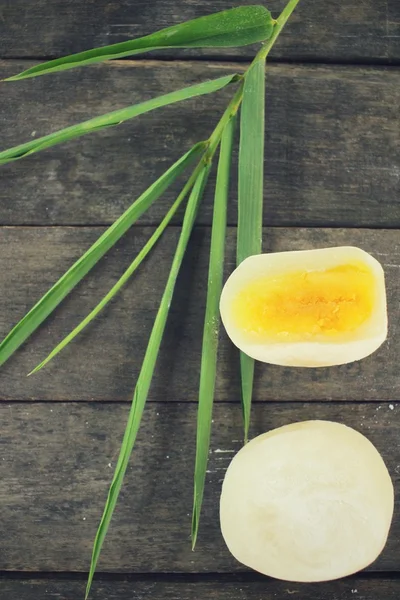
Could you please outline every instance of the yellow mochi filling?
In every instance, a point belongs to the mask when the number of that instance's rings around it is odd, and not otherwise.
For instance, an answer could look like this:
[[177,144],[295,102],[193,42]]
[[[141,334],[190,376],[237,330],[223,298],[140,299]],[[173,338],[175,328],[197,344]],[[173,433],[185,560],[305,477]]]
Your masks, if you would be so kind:
[[233,300],[232,315],[237,327],[254,340],[300,341],[323,337],[333,337],[352,332],[362,325],[371,316],[375,299],[375,283],[373,275],[369,267],[360,262],[339,265],[328,269],[292,272],[277,276],[269,276],[257,279],[246,285]]

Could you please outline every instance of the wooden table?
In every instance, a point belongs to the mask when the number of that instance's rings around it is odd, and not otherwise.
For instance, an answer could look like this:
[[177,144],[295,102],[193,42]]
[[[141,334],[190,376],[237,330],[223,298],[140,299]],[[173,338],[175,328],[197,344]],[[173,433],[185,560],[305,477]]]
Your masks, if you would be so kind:
[[[400,597],[400,521],[398,495],[400,488],[400,277],[400,122],[400,3],[396,0],[302,0],[273,53],[267,79],[264,239],[265,251],[354,244],[368,250],[383,263],[387,278],[390,324],[389,340],[376,354],[359,363],[330,369],[300,370],[263,366],[257,369],[252,434],[294,421],[317,417],[341,421],[365,433],[381,451],[397,488],[396,512],[388,544],[379,559],[364,573],[338,582],[308,586],[271,581],[243,568],[228,554],[218,530],[218,498],[225,467],[241,443],[238,354],[222,333],[213,434],[206,494],[197,552],[191,553],[189,540],[199,362],[213,192],[207,192],[181,276],[137,446],[103,552],[92,597],[99,600],[166,599],[270,600],[293,597],[297,600],[394,600]],[[135,278],[87,331],[44,371],[28,379],[24,376],[88,312],[123,271],[173,200],[172,191],[153,207],[0,373],[0,598],[6,600],[73,599],[82,597],[92,544],[117,455],[133,389],[179,231],[181,213]],[[52,149],[0,169],[0,333],[2,337],[87,247],[185,148],[209,135],[232,91],[225,91],[149,114],[121,126]],[[254,53],[253,47],[238,50],[161,53],[1,86],[0,111],[3,148],[117,108],[218,75],[242,70]],[[4,78],[40,60],[126,39],[234,4],[226,0],[44,0],[0,0],[0,72]],[[226,270],[230,273],[235,261],[236,190],[230,199]],[[269,6],[276,16],[285,2],[271,0]]]

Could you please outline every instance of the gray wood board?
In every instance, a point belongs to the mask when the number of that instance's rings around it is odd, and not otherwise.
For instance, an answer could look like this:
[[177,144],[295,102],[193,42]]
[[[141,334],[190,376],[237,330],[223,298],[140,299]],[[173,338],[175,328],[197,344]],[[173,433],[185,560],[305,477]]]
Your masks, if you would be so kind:
[[[254,582],[244,581],[234,575],[222,579],[220,578],[206,579],[199,577],[197,581],[189,582],[171,579],[149,581],[135,580],[123,582],[95,580],[91,595],[92,600],[187,600],[209,598],[215,600],[291,600],[294,596],[295,600],[367,600],[398,600],[400,589],[399,581],[387,577],[376,580],[365,579],[359,576],[340,581],[310,585],[285,583],[266,579]],[[8,600],[67,600],[84,597],[85,582],[66,579],[61,580],[41,579],[14,580],[0,579],[0,594]]]
[[[7,400],[130,400],[180,231],[177,227],[169,228],[159,244],[130,283],[94,323],[45,369],[30,378],[25,376],[93,307],[116,281],[151,234],[152,229],[137,227],[105,258],[21,350],[0,369],[0,398]],[[398,230],[287,229],[273,228],[264,231],[264,251],[275,251],[344,245],[356,245],[372,253],[384,264],[387,281],[390,329],[389,339],[376,353],[362,361],[338,367],[311,369],[284,368],[260,363],[257,368],[254,400],[400,400],[400,378],[398,364],[400,352],[399,323],[400,315],[399,296],[400,242]],[[17,228],[0,228],[0,335],[4,336],[8,331],[104,230],[99,228]],[[197,397],[208,262],[209,228],[198,228],[192,238],[177,287],[150,395],[150,400],[195,401]],[[216,394],[217,400],[234,401],[239,398],[238,352],[222,331]],[[226,275],[235,267],[235,229],[230,227],[227,238]]]
[[[15,0],[2,4],[0,26],[0,57],[54,57],[84,50],[92,47],[111,44],[147,34],[164,27],[240,4],[255,4],[254,0],[242,0],[238,3],[226,0],[215,0],[211,3],[206,0],[193,0],[182,2],[167,0],[137,0],[133,2],[126,0],[44,0],[27,5],[26,0]],[[400,58],[400,6],[397,0],[349,0],[343,2],[336,0],[325,3],[302,0],[297,8],[271,55],[276,58],[327,60],[392,61]],[[229,57],[237,59],[250,58],[255,54],[253,47],[184,52],[166,51],[156,55],[174,57],[178,56]],[[269,0],[265,5],[277,16],[287,0]]]
[[[128,405],[107,403],[2,403],[0,407],[1,434],[0,497],[2,516],[0,523],[0,570],[67,571],[87,571],[90,561],[91,547],[113,473],[128,413]],[[153,403],[146,408],[137,443],[99,564],[99,571],[144,573],[157,572],[241,572],[247,570],[233,559],[225,547],[219,528],[218,506],[222,479],[229,462],[241,445],[242,430],[241,407],[237,404],[217,404],[214,409],[213,434],[198,544],[193,554],[190,539],[197,406],[193,404]],[[253,435],[293,422],[311,419],[324,419],[342,422],[364,433],[380,451],[392,476],[396,493],[395,515],[388,542],[381,556],[369,570],[400,571],[400,545],[399,495],[400,487],[400,403],[392,405],[393,410],[386,404],[272,403],[254,405],[252,419]]]
[[[399,107],[400,71],[396,69],[273,65],[267,73],[265,187],[264,224],[278,226],[400,227],[400,134]],[[194,143],[209,136],[233,93],[231,86],[215,95],[195,99],[153,112],[116,127],[57,146],[17,162],[0,167],[0,224],[110,224],[184,151]],[[177,63],[151,61],[121,62],[3,85],[0,100],[1,145],[3,149],[98,115],[204,80],[243,70],[243,65],[193,62]],[[177,184],[143,216],[142,224],[157,224],[179,188]],[[235,152],[228,220],[231,225],[237,223],[236,176],[237,157]],[[210,224],[212,215],[213,177],[198,219],[201,224]],[[0,75],[9,75],[27,66],[27,62],[1,62]],[[180,212],[174,222],[182,221]]]

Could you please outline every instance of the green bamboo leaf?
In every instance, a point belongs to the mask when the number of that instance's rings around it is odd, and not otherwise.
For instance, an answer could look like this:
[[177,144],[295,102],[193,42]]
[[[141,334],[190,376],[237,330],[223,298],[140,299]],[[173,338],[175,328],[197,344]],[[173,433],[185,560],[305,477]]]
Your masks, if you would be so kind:
[[[260,56],[252,65],[246,74],[241,112],[241,129],[239,155],[239,180],[237,248],[237,265],[249,256],[260,253],[262,248],[263,179],[264,173],[264,122],[265,100],[265,58]],[[246,443],[248,438],[254,375],[254,360],[241,352],[242,405],[244,422],[244,438]]]
[[101,550],[117,501],[132,450],[136,439],[154,371],[175,287],[176,282],[196,217],[198,208],[210,170],[210,166],[206,164],[200,172],[188,201],[180,236],[165,289],[152,330],[135,390],[132,404],[118,460],[99,527],[95,539],[86,592],[86,599],[88,597]]
[[204,82],[169,93],[135,105],[114,111],[91,119],[81,123],[14,147],[4,151],[0,152],[0,165],[20,159],[26,156],[50,147],[108,127],[118,125],[123,122],[155,109],[195,97],[215,92],[240,79],[239,75],[234,74]]
[[56,283],[10,332],[0,345],[0,367],[50,314],[66,296],[81,280],[100,259],[121,237],[132,225],[171,184],[184,170],[206,147],[206,143],[199,143],[175,163],[135,201],[112,226],[107,229],[89,249]]
[[42,369],[46,365],[74,339],[105,307],[127,282],[155,245],[183,201],[186,197],[193,185],[197,175],[198,169],[196,169],[173,204],[160,224],[133,261],[117,282],[85,319],[80,322],[78,326],[59,343],[42,362],[28,374],[31,375]]
[[192,546],[194,550],[197,539],[205,482],[209,451],[216,373],[219,327],[220,323],[219,314],[219,303],[222,290],[227,206],[229,190],[230,170],[233,140],[236,118],[232,118],[226,126],[222,138],[215,193],[212,230],[208,279],[208,287],[203,338],[200,378],[197,430],[196,457],[194,479],[194,495],[192,519]]
[[10,77],[5,81],[13,81],[87,65],[111,59],[116,59],[156,50],[170,48],[234,47],[251,44],[269,39],[272,33],[274,22],[269,11],[262,6],[243,6],[205,16],[167,28],[143,37],[86,51],[46,62],[24,71],[17,75]]
[[244,353],[240,352],[241,387],[241,388],[242,388],[242,408],[244,432],[244,443],[248,443],[248,436],[250,424],[254,376],[255,360]]

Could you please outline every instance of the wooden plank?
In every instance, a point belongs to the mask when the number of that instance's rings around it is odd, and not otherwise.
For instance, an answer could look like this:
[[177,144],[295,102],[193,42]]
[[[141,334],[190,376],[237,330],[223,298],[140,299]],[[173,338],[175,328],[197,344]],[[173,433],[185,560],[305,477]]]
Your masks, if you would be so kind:
[[[253,582],[243,581],[234,576],[222,579],[215,578],[211,580],[199,577],[197,581],[189,582],[171,579],[142,581],[134,579],[126,582],[106,581],[96,581],[93,587],[92,600],[176,600],[191,600],[195,598],[209,598],[217,600],[273,600],[291,600],[292,596],[297,600],[365,600],[397,600],[400,592],[400,582],[389,577],[373,580],[356,577],[340,581],[310,585],[290,584],[266,579]],[[66,579],[64,580],[14,580],[0,579],[0,593],[8,600],[36,600],[41,597],[50,600],[68,600],[72,598],[81,598],[84,593],[84,582]]]
[[[0,570],[67,571],[87,571],[89,563],[91,546],[110,482],[129,407],[121,404],[61,403],[4,404],[0,405],[1,424],[0,499],[2,514],[0,525]],[[159,572],[184,572],[193,573],[242,572],[247,570],[232,558],[226,549],[219,530],[218,506],[221,482],[230,459],[239,448],[242,429],[240,403],[217,405],[214,411],[213,435],[199,539],[195,553],[191,552],[190,537],[195,439],[196,404],[161,403],[148,405],[133,458],[109,532],[99,566],[99,571],[144,573]],[[400,559],[400,435],[400,403],[394,405],[365,403],[339,404],[272,403],[255,405],[252,419],[254,435],[288,423],[313,418],[340,421],[364,433],[379,449],[393,478],[396,494],[396,511],[387,546],[371,571],[399,571]]]
[[[274,65],[268,71],[267,82],[265,200],[264,224],[278,226],[400,227],[399,193],[400,179],[400,124],[398,119],[400,71],[392,69]],[[215,95],[196,99],[146,115],[117,127],[58,146],[24,160],[0,167],[0,224],[109,224],[185,150],[197,141],[208,137],[233,93],[232,87]],[[1,147],[5,148],[83,120],[199,81],[244,69],[243,65],[197,62],[175,63],[148,61],[111,64],[5,85],[0,96]],[[158,224],[177,187],[143,216],[142,223]],[[210,224],[212,213],[212,184],[199,215],[199,223]],[[29,63],[2,62],[0,66],[0,77],[14,73]],[[229,207],[229,224],[237,222],[236,186],[234,182]]]
[[[80,51],[96,46],[123,41],[196,17],[232,7],[231,0],[219,0],[211,4],[205,0],[193,0],[184,3],[168,0],[124,2],[112,2],[108,0],[57,0],[37,2],[28,7],[24,0],[14,0],[3,5],[1,11],[0,57],[53,57]],[[333,0],[326,4],[316,3],[311,0],[303,0],[297,9],[274,51],[273,57],[296,59],[386,61],[400,59],[400,8],[397,0],[363,0],[361,7],[358,0]],[[158,56],[191,56],[245,58],[253,56],[255,49],[249,48],[209,50],[181,53],[175,52],[157,53]],[[286,3],[286,0],[269,0],[267,5],[276,17]],[[241,0],[240,4],[252,4],[255,0]]]
[[[135,228],[74,293],[19,353],[10,359],[0,370],[0,398],[4,400],[130,400],[179,234],[179,228],[170,228],[149,259],[139,270],[136,277],[96,322],[43,371],[28,379],[24,376],[81,320],[114,283],[149,236],[152,228]],[[323,369],[295,369],[259,364],[256,373],[255,400],[400,400],[400,376],[398,366],[400,351],[399,323],[400,269],[400,239],[396,230],[278,229],[264,230],[264,251],[278,251],[338,245],[357,245],[372,253],[384,264],[387,279],[390,327],[389,341],[371,357],[353,364]],[[8,331],[58,278],[90,245],[103,230],[95,228],[0,228],[0,335],[4,336]],[[209,228],[199,228],[192,239],[178,285],[150,396],[150,400],[195,401],[197,396],[208,262]],[[237,400],[239,395],[238,353],[223,332],[220,349],[216,399],[222,401]],[[230,228],[227,239],[226,275],[233,270],[235,263],[235,229]]]

